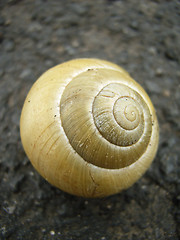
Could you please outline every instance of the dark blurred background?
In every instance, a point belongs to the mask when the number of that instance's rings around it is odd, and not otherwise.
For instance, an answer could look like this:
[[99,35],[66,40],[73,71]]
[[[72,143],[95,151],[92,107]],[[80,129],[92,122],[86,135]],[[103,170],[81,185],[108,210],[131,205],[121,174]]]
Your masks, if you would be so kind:
[[[152,1],[148,0],[95,0],[90,1],[76,0],[48,0],[0,0],[0,239],[34,239],[95,240],[151,240],[178,240],[180,236],[180,177],[180,65],[180,5],[179,1],[156,0]],[[19,120],[22,106],[27,93],[32,85],[41,74],[50,67],[68,60],[81,57],[94,57],[109,60],[122,66],[130,73],[133,78],[143,86],[151,98],[156,108],[160,127],[160,141],[158,153],[152,165],[145,175],[134,185],[129,189],[117,195],[101,199],[85,199],[72,196],[53,187],[39,176],[30,163],[23,150],[20,139],[19,130]]]

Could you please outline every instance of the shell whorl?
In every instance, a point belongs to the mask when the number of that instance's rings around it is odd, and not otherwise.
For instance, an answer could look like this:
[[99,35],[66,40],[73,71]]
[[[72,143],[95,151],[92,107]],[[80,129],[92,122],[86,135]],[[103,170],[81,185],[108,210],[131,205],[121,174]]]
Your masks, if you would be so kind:
[[146,102],[137,91],[137,82],[134,90],[133,81],[130,88],[125,81],[129,76],[114,70],[100,69],[95,68],[84,72],[72,79],[63,92],[60,104],[60,114],[63,128],[73,149],[87,162],[99,167],[110,169],[118,169],[128,166],[139,159],[145,152],[151,138],[152,124],[151,114]]
[[26,99],[21,116],[21,121],[20,126],[22,143],[27,154],[33,165],[45,179],[54,185],[65,191],[77,195],[89,197],[106,196],[120,191],[132,185],[146,170],[152,161],[156,153],[158,144],[158,124],[154,108],[148,96],[141,86],[131,78],[127,72],[115,64],[96,59],[77,59],[59,65],[49,70],[40,77],[33,86]]

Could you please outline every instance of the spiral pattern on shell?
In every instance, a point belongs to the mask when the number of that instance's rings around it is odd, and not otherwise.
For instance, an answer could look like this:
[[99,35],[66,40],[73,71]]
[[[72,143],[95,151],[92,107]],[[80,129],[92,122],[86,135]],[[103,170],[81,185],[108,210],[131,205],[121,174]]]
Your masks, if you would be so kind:
[[158,140],[158,125],[156,115],[152,103],[142,87],[133,80],[126,71],[114,64],[104,61],[96,59],[78,59],[56,66],[45,73],[34,85],[27,97],[21,116],[21,136],[24,148],[34,167],[52,184],[72,194],[89,197],[104,196],[112,194],[128,187],[142,175],[150,164],[154,157],[157,150]]

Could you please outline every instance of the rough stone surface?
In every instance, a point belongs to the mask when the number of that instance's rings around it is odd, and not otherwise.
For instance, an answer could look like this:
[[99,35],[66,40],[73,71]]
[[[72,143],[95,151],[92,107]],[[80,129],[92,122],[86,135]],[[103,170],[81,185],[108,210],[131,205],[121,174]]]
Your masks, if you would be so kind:
[[[180,126],[180,24],[180,1],[158,1],[130,0],[124,1],[116,0],[78,1],[68,0],[55,1],[38,0],[34,1],[28,0],[1,0],[0,5],[0,190],[0,239],[35,239],[92,240],[96,239],[101,240],[178,240],[180,236]],[[131,188],[117,195],[102,199],[83,199],[69,195],[51,186],[39,176],[30,163],[23,150],[20,139],[19,130],[19,119],[22,106],[27,92],[38,77],[49,68],[70,59],[80,57],[96,57],[112,61],[124,67],[146,90],[150,96],[156,108],[160,126],[160,140],[158,153],[152,165],[145,175]]]

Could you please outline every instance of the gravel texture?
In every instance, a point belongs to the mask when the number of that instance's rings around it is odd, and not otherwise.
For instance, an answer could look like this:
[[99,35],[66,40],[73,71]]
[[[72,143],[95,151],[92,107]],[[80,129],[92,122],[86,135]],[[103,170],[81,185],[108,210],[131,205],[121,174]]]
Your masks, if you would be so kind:
[[[64,0],[35,0],[0,0],[0,7],[0,190],[0,239],[24,239],[101,240],[178,240],[180,236],[180,117],[180,6],[179,1],[156,0],[152,1],[148,0],[107,1],[103,0],[82,1]],[[21,144],[19,132],[19,120],[22,106],[27,93],[34,82],[45,70],[64,61],[80,57],[96,57],[112,61],[122,66],[146,89],[156,108],[160,127],[160,138],[159,149],[155,160],[145,175],[131,188],[117,195],[101,199],[85,199],[72,196],[53,187],[43,179],[39,175],[33,168],[26,156]]]

